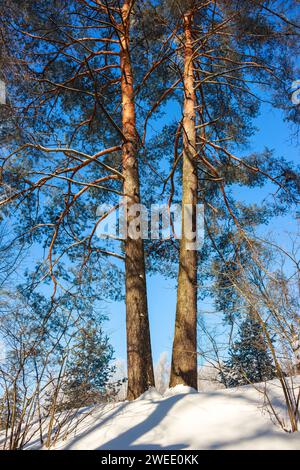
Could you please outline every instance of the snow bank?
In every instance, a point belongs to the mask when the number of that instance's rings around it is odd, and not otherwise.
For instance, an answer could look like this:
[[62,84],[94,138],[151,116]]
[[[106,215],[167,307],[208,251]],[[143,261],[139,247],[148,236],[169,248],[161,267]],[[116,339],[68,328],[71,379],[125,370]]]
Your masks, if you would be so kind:
[[165,397],[169,397],[182,394],[189,394],[198,393],[194,388],[182,385],[177,385],[177,386],[170,388],[166,390],[163,396]]
[[[162,397],[155,389],[151,389],[138,399],[132,402],[122,402],[95,407],[89,415],[78,423],[77,427],[63,436],[55,448],[60,449],[108,449],[112,450],[137,449],[249,449],[300,449],[300,433],[287,434],[273,423],[263,401],[263,394],[251,386],[241,387],[237,389],[210,391],[199,393],[188,387],[178,386],[168,390]],[[285,410],[278,382],[274,381],[268,385],[273,404],[283,419]],[[37,442],[31,442],[32,447],[38,446]]]
[[137,399],[138,400],[151,400],[153,401],[158,400],[162,398],[162,395],[153,387],[152,387],[148,390]]

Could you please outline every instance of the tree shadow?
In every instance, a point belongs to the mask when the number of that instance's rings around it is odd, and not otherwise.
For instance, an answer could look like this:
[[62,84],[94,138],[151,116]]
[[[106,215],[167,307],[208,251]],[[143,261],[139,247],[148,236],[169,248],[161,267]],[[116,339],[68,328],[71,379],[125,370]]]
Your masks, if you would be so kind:
[[264,441],[270,442],[271,439],[274,440],[280,437],[281,442],[276,445],[273,450],[281,450],[289,448],[289,449],[298,450],[300,449],[300,444],[299,437],[295,435],[295,441],[290,438],[291,434],[285,433],[282,431],[283,434],[289,442],[288,446],[282,444],[286,440],[276,432],[276,428],[274,426],[274,432],[269,426],[265,426],[265,427],[255,430],[255,432],[236,438],[237,439],[220,440],[211,445],[207,446],[206,450],[225,450],[236,449],[237,445],[242,451],[243,447],[243,443],[247,444],[246,448],[254,450],[259,448],[261,450],[270,450],[270,445],[264,443]]
[[[130,449],[134,450],[141,449],[145,450],[148,449],[162,449],[163,447],[159,444],[133,444],[134,442],[157,426],[168,413],[174,405],[184,397],[186,397],[186,394],[179,394],[163,400],[155,401],[156,407],[154,411],[142,422],[129,429],[102,445],[96,450],[119,450]],[[179,444],[168,446],[168,449],[178,450],[186,448],[189,444],[181,443],[177,443]]]
[[64,446],[64,450],[70,450],[73,446],[77,442],[95,431],[100,425],[101,427],[107,423],[127,408],[130,403],[131,402],[125,402],[123,403],[115,409],[116,410],[111,413],[99,423],[99,418],[98,413],[96,416],[95,414],[96,423],[92,426],[91,427],[89,423],[85,423],[87,428],[83,433],[80,429],[80,433],[72,439],[72,441]]

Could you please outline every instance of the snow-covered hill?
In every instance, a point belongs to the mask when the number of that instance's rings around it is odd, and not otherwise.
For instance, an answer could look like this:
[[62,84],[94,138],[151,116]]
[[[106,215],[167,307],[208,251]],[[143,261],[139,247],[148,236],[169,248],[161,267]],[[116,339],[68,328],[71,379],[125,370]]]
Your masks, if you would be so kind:
[[[207,393],[199,393],[187,387],[179,386],[169,390],[162,396],[153,388],[133,402],[123,402],[99,406],[91,410],[81,410],[76,430],[70,428],[66,436],[56,445],[56,449],[165,449],[171,450],[194,449],[300,449],[300,433],[290,434],[275,426],[264,403],[263,395],[250,386],[237,389],[215,391]],[[278,412],[284,417],[284,408],[278,383],[274,382],[269,386],[269,393]],[[83,419],[84,412],[89,414]]]

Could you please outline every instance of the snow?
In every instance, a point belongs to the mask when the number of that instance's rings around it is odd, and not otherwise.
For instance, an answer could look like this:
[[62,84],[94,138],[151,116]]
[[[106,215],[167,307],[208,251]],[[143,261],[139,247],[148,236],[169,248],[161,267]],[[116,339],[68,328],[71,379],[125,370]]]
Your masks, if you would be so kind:
[[189,394],[198,393],[194,388],[182,385],[177,385],[177,386],[167,389],[163,396],[166,397],[171,397],[176,395],[185,394]]
[[162,395],[153,387],[151,387],[138,398],[137,400],[148,400],[153,401],[158,400],[162,398]]
[[[235,389],[219,390],[198,393],[193,389],[180,385],[166,391],[163,396],[154,389],[148,391],[135,401],[114,403],[98,406],[89,411],[85,419],[80,419],[76,430],[61,438],[55,449],[107,449],[111,450],[140,449],[178,449],[268,449],[273,450],[296,449],[300,450],[300,433],[286,433],[273,423],[269,413],[263,402],[263,394],[251,386],[240,387]],[[277,381],[273,381],[268,384],[269,394],[277,411],[283,419],[285,410],[280,387]],[[33,448],[39,444],[32,442]],[[261,390],[265,389],[263,384]]]

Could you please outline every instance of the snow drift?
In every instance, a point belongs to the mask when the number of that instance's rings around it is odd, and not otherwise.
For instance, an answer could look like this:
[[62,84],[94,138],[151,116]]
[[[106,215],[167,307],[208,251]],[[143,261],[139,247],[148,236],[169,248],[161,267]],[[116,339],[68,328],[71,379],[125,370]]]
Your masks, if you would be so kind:
[[[122,402],[98,406],[88,410],[80,410],[76,428],[66,430],[54,448],[59,449],[108,449],[112,450],[159,449],[177,450],[190,449],[300,449],[300,433],[286,433],[275,424],[264,402],[263,393],[264,385],[260,385],[260,391],[250,386],[231,389],[197,393],[195,390],[182,386],[167,390],[163,396],[153,388],[133,402]],[[278,382],[268,383],[269,395],[276,410],[284,420],[285,408]],[[37,441],[32,441],[30,447],[38,447]]]

